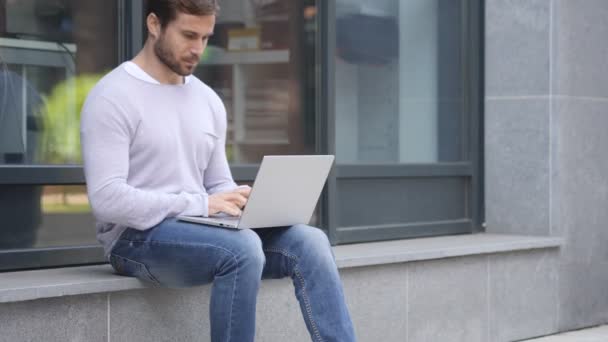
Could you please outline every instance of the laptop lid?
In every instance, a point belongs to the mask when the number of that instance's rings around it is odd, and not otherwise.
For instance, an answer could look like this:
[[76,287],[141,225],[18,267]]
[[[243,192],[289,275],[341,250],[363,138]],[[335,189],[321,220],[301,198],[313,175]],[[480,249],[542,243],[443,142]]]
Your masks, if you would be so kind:
[[245,209],[238,224],[238,228],[256,228],[286,226],[302,223],[307,224],[311,218],[334,160],[334,155],[306,155],[296,156],[290,155],[288,156],[265,156],[256,177]]

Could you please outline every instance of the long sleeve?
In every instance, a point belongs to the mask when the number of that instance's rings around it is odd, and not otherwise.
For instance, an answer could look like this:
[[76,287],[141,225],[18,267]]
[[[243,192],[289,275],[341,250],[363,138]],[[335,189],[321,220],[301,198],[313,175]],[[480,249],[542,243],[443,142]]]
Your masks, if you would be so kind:
[[83,109],[81,121],[81,141],[83,152],[84,167],[88,193],[94,215],[99,221],[118,224],[142,230],[155,226],[167,217],[175,216],[181,213],[193,215],[202,215],[207,213],[207,195],[182,192],[176,194],[157,191],[147,191],[136,188],[126,183],[129,173],[129,149],[132,137],[137,127],[121,108],[102,96],[97,96],[89,100]]
[[218,111],[220,115],[215,115],[222,121],[219,121],[217,130],[219,134],[219,137],[210,158],[209,165],[204,174],[204,185],[207,190],[208,194],[223,192],[234,190],[237,186],[233,179],[226,156],[226,135],[227,125],[225,108],[218,96],[214,94],[214,111]]

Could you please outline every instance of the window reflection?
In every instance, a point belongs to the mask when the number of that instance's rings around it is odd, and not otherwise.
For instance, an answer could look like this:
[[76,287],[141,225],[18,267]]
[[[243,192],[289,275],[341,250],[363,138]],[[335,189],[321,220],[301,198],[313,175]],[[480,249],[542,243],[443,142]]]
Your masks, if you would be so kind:
[[0,190],[0,213],[3,218],[3,223],[0,229],[0,250],[68,246],[95,245],[94,222],[84,186],[49,186],[27,185],[1,185]]
[[0,0],[0,87],[0,164],[77,164],[81,162],[79,138],[79,118],[80,110],[89,90],[103,75],[118,63],[117,1],[77,0]]
[[316,14],[315,1],[268,0],[262,1],[225,0],[221,2],[221,12],[216,24],[215,32],[195,74],[217,91],[226,106],[228,118],[227,155],[231,163],[259,163],[265,154],[305,154],[314,153],[315,98],[314,93],[315,77],[314,70],[316,63],[315,54]]
[[463,16],[463,0],[399,0],[361,1],[338,0],[336,4],[336,60],[335,69],[336,91],[335,105],[336,115],[336,158],[339,163],[429,163],[465,160],[464,150],[465,120],[463,89],[463,26],[461,20]]

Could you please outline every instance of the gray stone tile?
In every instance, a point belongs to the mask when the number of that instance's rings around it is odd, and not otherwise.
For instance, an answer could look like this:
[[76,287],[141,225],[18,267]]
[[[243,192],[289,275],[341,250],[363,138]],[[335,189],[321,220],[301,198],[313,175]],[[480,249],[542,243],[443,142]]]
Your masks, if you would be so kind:
[[334,247],[336,257],[338,265],[341,269],[364,266],[368,266],[416,261],[483,254],[489,254],[537,249],[556,248],[562,246],[564,241],[561,237],[541,237],[522,235],[513,235],[484,233],[473,234],[452,235],[376,242],[342,245]]
[[39,341],[107,341],[107,295],[98,294],[85,296],[72,296],[4,304],[0,304],[0,342]]
[[550,55],[549,50],[550,34],[550,0],[486,0],[485,36],[485,70],[486,96],[543,95],[549,94],[550,70]]
[[[111,295],[111,339],[119,341],[182,341],[205,340],[209,338],[208,310],[209,304],[209,285],[201,288],[180,290],[152,289],[120,292]],[[378,338],[384,341],[402,341],[398,338],[405,335],[405,266],[395,265],[354,268],[342,272],[345,292],[359,339],[365,341]],[[263,280],[258,299],[256,341],[267,342],[282,341],[305,342],[310,340],[291,281],[286,278],[279,280]]]
[[608,293],[605,288],[608,281],[608,231],[605,226],[608,221],[608,211],[605,206],[608,201],[608,159],[605,155],[605,148],[608,144],[608,137],[605,133],[605,129],[608,125],[608,101],[602,101],[572,98],[555,98],[553,104],[553,118],[555,147],[554,168],[560,171],[553,180],[554,207],[553,212],[554,234],[563,236],[568,242],[561,248],[559,330],[569,330],[604,323],[608,314]]
[[559,318],[558,329],[562,331],[578,329],[605,323],[608,316],[608,292],[605,285],[608,284],[608,262],[595,262],[591,263],[577,262],[569,262],[560,265],[560,297]]
[[549,127],[549,108],[550,100],[546,98],[532,99],[502,100],[487,100],[485,112],[485,194],[487,233],[508,233],[549,236],[550,230],[549,198],[550,194]]
[[110,341],[144,341],[148,342],[161,341],[205,341],[210,339],[209,314],[210,285],[186,289],[151,289],[128,291],[110,294]]
[[381,341],[392,342],[403,341],[407,331],[406,306],[406,297],[407,267],[404,263],[382,266],[353,268],[342,271],[342,276],[347,303],[349,307],[358,341]]
[[488,258],[480,257],[457,258],[415,263],[409,266],[408,287],[408,325],[407,342],[429,341],[472,342],[478,341],[483,342],[488,341],[487,282],[487,272]]
[[490,257],[490,282],[489,286],[490,334],[492,341],[512,341],[535,336],[543,336],[557,331],[558,275],[558,251],[536,251],[494,255]]
[[295,296],[293,285],[290,278],[276,280],[263,280],[258,297],[257,313],[256,341],[265,342],[283,341],[304,342],[310,342],[310,336],[306,328],[300,309],[299,304]]
[[553,39],[553,71],[554,93],[560,95],[595,97],[608,98],[608,92],[608,66],[608,44],[605,43],[608,36],[608,26],[605,21],[608,16],[608,2],[604,0],[554,0]]
[[146,284],[135,278],[119,276],[114,273],[109,264],[91,266],[71,267],[0,273],[0,303],[21,301],[70,295],[76,295],[109,292],[146,287]]
[[554,233],[565,237],[567,242],[562,248],[562,255],[565,261],[571,261],[589,263],[601,261],[608,262],[608,231],[605,226],[608,221],[608,211],[605,206],[608,201],[608,158],[606,158],[606,146],[608,146],[608,136],[605,129],[608,125],[608,101],[594,101],[569,98],[554,99],[553,114],[555,149],[554,168],[560,171],[554,179],[552,192],[555,199],[553,213]]

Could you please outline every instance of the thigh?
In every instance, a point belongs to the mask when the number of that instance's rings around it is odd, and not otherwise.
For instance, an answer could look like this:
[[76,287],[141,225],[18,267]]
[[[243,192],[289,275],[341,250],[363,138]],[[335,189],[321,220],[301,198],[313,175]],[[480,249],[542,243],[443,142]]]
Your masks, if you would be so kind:
[[260,237],[250,230],[232,230],[179,221],[175,219],[166,219],[158,225],[147,230],[142,231],[129,228],[120,237],[113,248],[110,257],[113,266],[120,273],[133,276],[172,287],[182,287],[200,285],[211,282],[223,265],[243,257],[262,254]]
[[282,227],[256,230],[262,241],[262,248],[265,254],[266,262],[263,273],[263,278],[279,278],[293,275],[294,270],[303,263],[327,263],[331,265],[335,264],[334,259],[329,241],[325,233],[318,228],[300,224],[288,227]]

